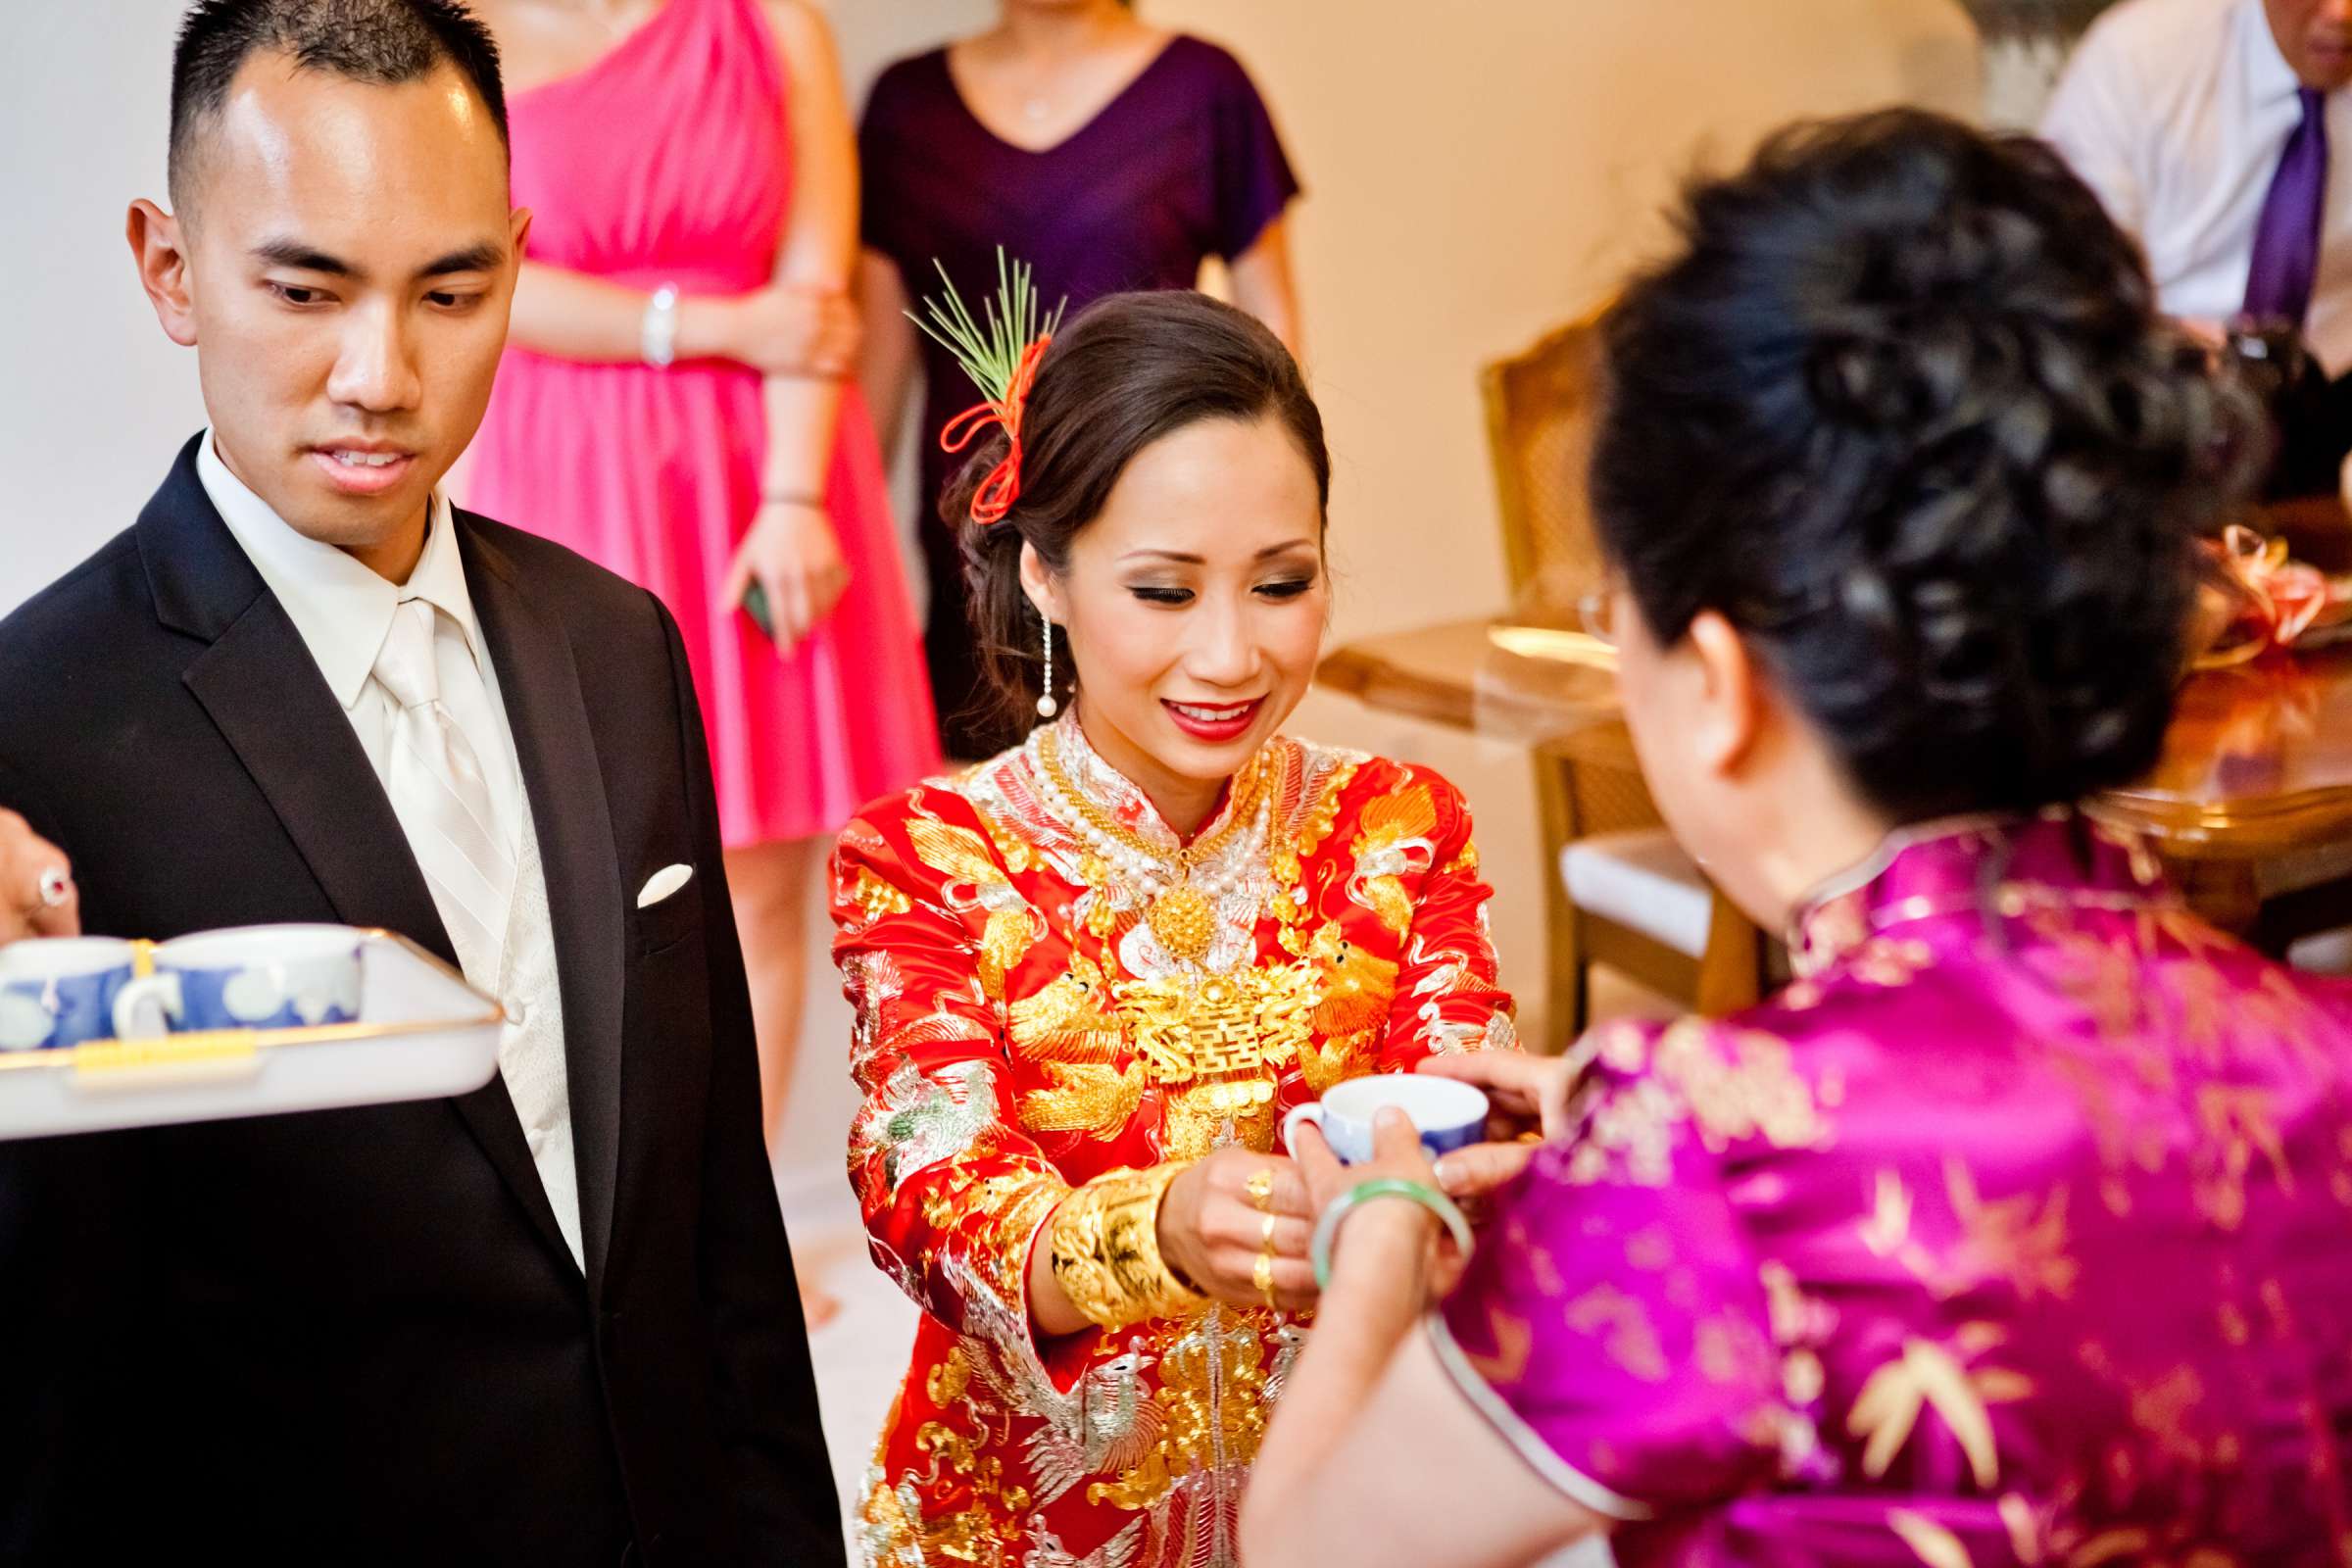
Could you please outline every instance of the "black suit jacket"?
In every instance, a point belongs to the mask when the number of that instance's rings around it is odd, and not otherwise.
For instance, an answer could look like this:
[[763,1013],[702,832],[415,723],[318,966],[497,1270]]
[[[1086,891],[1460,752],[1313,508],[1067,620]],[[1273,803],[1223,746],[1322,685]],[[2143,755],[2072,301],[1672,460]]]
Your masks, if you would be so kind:
[[[704,737],[677,629],[654,598],[544,540],[461,513],[457,523],[468,587],[499,675],[540,845],[556,936],[586,1266],[565,1249],[502,1080],[463,1099],[0,1145],[0,1561],[165,1560],[207,1548],[243,1558],[496,1560],[507,1563],[842,1562],[840,1528],[790,1256],[761,1140],[750,1006],[725,885]],[[384,793],[307,648],[202,491],[191,443],[134,526],[0,624],[0,799],[73,856],[90,932],[154,938],[255,921],[328,920],[394,929],[450,959],[452,948]],[[642,912],[633,898],[653,872],[679,861],[696,872],[684,891]]]

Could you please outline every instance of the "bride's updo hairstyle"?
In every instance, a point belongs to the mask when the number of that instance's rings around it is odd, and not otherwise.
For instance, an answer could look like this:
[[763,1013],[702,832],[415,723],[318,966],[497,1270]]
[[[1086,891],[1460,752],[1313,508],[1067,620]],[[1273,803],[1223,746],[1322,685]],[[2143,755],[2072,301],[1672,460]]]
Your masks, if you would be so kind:
[[[1001,429],[983,442],[942,495],[939,514],[959,533],[983,679],[1006,713],[1025,723],[1033,719],[1040,687],[1040,619],[1019,583],[1020,547],[1025,540],[1055,574],[1065,571],[1071,541],[1102,513],[1126,466],[1152,442],[1201,420],[1278,418],[1314,473],[1319,507],[1329,504],[1330,463],[1320,416],[1294,358],[1276,336],[1252,316],[1194,291],[1110,294],[1094,302],[1058,333],[1040,360],[1024,412],[1018,497],[1004,518],[985,528],[970,518],[974,495],[1008,449]],[[1055,640],[1055,691],[1066,698],[1078,685],[1063,640]]]
[[1895,111],[1788,129],[1768,142],[1744,171],[1690,192],[1681,253],[1636,281],[1605,324],[1607,383],[1591,482],[1602,544],[1660,647],[1677,644],[1700,610],[1721,613],[1833,748],[1862,795],[1899,823],[1964,811],[2034,808],[2130,781],[2154,764],[2168,720],[2194,591],[2195,536],[2216,528],[2250,479],[2264,444],[2258,414],[2157,311],[2144,264],[2093,196],[2041,142],[1988,135],[1922,111]]

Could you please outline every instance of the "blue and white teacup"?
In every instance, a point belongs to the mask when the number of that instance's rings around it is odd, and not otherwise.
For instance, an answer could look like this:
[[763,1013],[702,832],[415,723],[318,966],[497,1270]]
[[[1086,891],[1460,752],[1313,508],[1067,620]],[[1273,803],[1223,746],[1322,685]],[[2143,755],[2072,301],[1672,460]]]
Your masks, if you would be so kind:
[[128,941],[96,937],[29,939],[0,948],[0,1053],[66,1048],[131,1032],[139,994],[133,991],[138,945]]
[[1368,1076],[1340,1083],[1325,1093],[1319,1102],[1297,1106],[1286,1116],[1283,1127],[1285,1148],[1289,1148],[1298,1125],[1315,1122],[1336,1155],[1345,1163],[1361,1163],[1373,1157],[1374,1118],[1383,1107],[1396,1106],[1407,1113],[1432,1158],[1483,1140],[1489,1109],[1487,1095],[1473,1086],[1450,1079],[1405,1073]]
[[245,927],[194,934],[160,944],[155,951],[156,977],[170,983],[163,1009],[171,1031],[275,1029],[348,1023],[360,1016],[362,986],[362,936],[350,927],[319,924],[285,924]]

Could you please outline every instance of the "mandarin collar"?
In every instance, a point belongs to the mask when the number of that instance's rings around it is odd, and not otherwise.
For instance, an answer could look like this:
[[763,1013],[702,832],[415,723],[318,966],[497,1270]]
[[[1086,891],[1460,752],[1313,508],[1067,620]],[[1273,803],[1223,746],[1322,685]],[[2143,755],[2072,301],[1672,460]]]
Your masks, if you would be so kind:
[[1907,922],[1990,907],[2004,916],[2019,914],[2033,902],[2130,907],[2176,901],[2152,853],[2136,837],[2096,823],[2061,806],[2034,815],[1974,815],[1943,818],[1895,828],[1865,860],[1822,883],[1796,906],[1788,940],[1792,973],[1810,978],[1874,937]]
[[1216,808],[1188,841],[1168,824],[1144,790],[1091,747],[1074,708],[1050,725],[1033,730],[1025,748],[1031,765],[1040,777],[1046,776],[1040,748],[1044,736],[1052,734],[1057,759],[1071,785],[1089,802],[1160,853],[1173,857],[1186,843],[1200,841],[1223,827],[1236,807],[1230,779]]

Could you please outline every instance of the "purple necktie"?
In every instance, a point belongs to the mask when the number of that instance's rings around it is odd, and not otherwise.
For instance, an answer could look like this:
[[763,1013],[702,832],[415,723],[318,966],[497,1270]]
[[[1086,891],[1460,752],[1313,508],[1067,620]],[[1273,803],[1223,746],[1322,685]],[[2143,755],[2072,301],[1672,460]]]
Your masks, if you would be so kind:
[[2282,320],[2300,327],[2311,301],[2318,265],[2328,179],[2328,148],[2325,115],[2326,97],[2319,89],[2299,88],[2302,122],[2287,140],[2267,194],[2256,227],[2243,309],[2246,316],[2260,319]]

